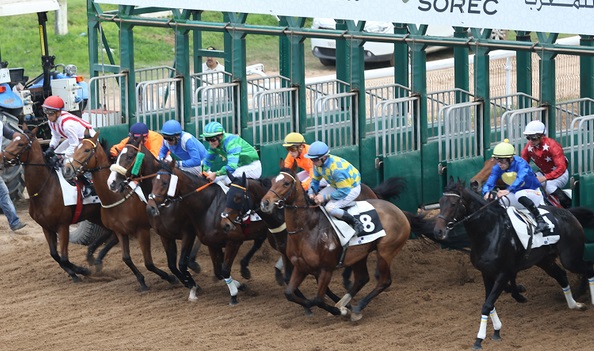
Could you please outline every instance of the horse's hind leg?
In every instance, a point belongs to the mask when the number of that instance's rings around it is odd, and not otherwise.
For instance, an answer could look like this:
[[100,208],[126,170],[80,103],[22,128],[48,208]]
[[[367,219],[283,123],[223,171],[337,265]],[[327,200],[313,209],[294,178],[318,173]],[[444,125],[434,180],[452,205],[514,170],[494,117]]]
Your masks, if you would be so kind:
[[[377,271],[380,273],[379,278],[375,287],[371,292],[361,299],[357,305],[352,308],[351,321],[356,321],[362,319],[362,310],[368,305],[370,301],[390,286],[392,282],[391,277],[390,262],[386,261],[382,256],[378,254]],[[362,261],[366,264],[366,260],[362,260],[354,265],[356,279],[353,287],[351,290],[354,295],[369,281],[369,275],[366,266],[360,265]]]
[[201,267],[199,263],[197,261],[197,255],[199,250],[201,246],[201,242],[200,241],[196,239],[193,246],[189,256],[188,263],[188,268],[192,270],[198,275],[201,271]]
[[509,292],[516,301],[520,303],[524,303],[528,301],[527,298],[522,295],[521,292],[525,292],[526,290],[524,286],[516,284],[516,275],[510,279],[508,286],[507,284],[504,288],[504,292]]
[[559,284],[561,286],[568,305],[570,309],[584,310],[587,308],[584,304],[576,302],[572,294],[567,275],[566,271],[562,268],[553,260],[548,260],[541,262],[536,265],[544,270],[547,274],[555,279]]
[[[90,265],[94,265],[96,272],[101,272],[102,268],[103,259],[109,250],[119,242],[115,233],[106,231],[102,235],[98,237],[88,246],[87,253],[87,263]],[[104,242],[106,246],[101,250],[96,259],[94,256],[95,252]]]
[[241,270],[240,268],[241,276],[245,279],[251,279],[251,273],[248,266],[254,254],[259,250],[266,239],[264,235],[263,237],[259,237],[255,239],[251,248],[245,256],[241,259],[240,264]]
[[98,272],[102,270],[103,264],[103,260],[108,252],[116,245],[120,242],[116,234],[112,233],[107,242],[103,248],[99,253],[96,258],[95,261],[96,272]]

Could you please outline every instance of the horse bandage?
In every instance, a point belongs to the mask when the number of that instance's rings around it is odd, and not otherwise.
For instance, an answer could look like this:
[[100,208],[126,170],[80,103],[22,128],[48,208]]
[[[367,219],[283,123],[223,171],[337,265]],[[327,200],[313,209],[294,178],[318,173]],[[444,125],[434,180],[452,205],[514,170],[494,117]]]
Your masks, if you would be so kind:
[[170,182],[167,194],[169,197],[173,197],[175,195],[178,182],[178,176],[173,174],[172,174],[170,178]]

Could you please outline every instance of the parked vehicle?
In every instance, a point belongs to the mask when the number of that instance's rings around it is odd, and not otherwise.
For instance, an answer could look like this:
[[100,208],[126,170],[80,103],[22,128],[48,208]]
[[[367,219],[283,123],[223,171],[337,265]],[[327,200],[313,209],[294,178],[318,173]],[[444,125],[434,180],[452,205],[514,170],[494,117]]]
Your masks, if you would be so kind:
[[[394,47],[392,43],[370,42],[365,42],[363,46],[364,50],[364,58],[365,62],[389,62],[393,67],[394,61],[393,51]],[[336,43],[334,39],[312,38],[311,40],[312,54],[319,59],[322,64],[326,66],[335,64],[336,60]],[[388,22],[367,21],[363,30],[372,33],[393,33],[394,28],[392,23]],[[428,26],[426,34],[430,36],[454,37],[454,28],[450,26]],[[312,29],[327,29],[331,30],[335,29],[336,20],[329,18],[313,18]],[[504,39],[506,34],[504,30],[492,30],[492,38],[497,39]],[[426,51],[430,53],[447,48],[443,46],[429,46]]]

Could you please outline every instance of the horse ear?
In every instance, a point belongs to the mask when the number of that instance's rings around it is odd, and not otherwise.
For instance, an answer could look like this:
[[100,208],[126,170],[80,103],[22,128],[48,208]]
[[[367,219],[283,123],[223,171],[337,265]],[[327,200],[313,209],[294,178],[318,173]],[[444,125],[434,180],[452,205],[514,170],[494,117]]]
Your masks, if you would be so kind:
[[[95,141],[97,141],[99,137],[100,132],[98,129],[92,139]],[[89,130],[87,129],[85,129],[86,137],[89,137]]]
[[243,172],[242,177],[242,183],[243,185],[247,184],[247,180],[246,177],[247,179],[245,172]]
[[169,163],[169,167],[172,169],[176,168],[176,160],[172,158],[172,159]]
[[231,172],[227,169],[226,168],[226,172],[227,176],[231,182],[232,184],[235,180],[235,178]]
[[284,168],[284,158],[281,157],[279,163],[279,168],[282,169]]

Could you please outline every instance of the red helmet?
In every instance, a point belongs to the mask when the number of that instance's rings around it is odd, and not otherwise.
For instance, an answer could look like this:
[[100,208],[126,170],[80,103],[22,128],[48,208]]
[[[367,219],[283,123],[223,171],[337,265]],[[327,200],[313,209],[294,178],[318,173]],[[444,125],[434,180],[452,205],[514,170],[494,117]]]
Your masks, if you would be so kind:
[[60,110],[65,107],[64,106],[64,101],[58,96],[51,96],[47,98],[46,98],[42,106],[43,108],[55,110]]

